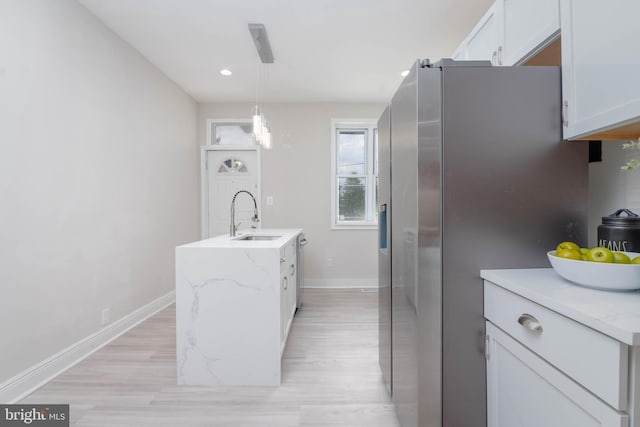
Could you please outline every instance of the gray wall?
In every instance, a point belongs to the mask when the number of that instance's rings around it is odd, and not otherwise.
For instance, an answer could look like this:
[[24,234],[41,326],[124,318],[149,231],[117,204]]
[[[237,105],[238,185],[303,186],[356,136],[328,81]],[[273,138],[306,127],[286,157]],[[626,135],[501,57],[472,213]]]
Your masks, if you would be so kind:
[[[304,229],[309,241],[305,254],[305,277],[307,286],[377,286],[377,230],[331,230],[331,118],[378,118],[386,105],[380,104],[339,104],[311,103],[306,104],[260,104],[262,109],[272,128],[274,149],[262,151],[262,197],[263,217],[262,224],[263,228],[286,227],[299,227]],[[206,119],[250,118],[253,104],[199,104],[198,145],[206,143]],[[266,206],[266,196],[274,196],[274,206]],[[332,267],[328,266],[328,258],[332,258]]]
[[2,0],[0,6],[0,284],[3,293],[0,299],[0,383],[100,329],[102,308],[110,307],[112,322],[174,289],[174,246],[198,239],[198,194],[197,105],[190,97],[74,0]]

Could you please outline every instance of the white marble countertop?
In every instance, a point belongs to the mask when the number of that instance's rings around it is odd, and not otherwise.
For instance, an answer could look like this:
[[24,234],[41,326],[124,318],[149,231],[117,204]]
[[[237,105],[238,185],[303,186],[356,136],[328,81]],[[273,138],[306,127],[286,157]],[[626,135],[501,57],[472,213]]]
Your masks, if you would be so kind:
[[[194,248],[198,247],[205,248],[236,248],[240,249],[255,248],[280,248],[303,231],[302,229],[263,229],[261,230],[253,230],[249,231],[243,230],[239,231],[235,237],[231,237],[227,234],[179,246],[177,248]],[[282,237],[272,240],[245,240],[237,239],[247,234],[264,235],[277,235]]]
[[629,345],[640,345],[640,291],[625,292],[603,291],[588,288],[575,285],[558,276],[552,268],[544,269],[482,270],[481,277],[501,287],[539,304]]

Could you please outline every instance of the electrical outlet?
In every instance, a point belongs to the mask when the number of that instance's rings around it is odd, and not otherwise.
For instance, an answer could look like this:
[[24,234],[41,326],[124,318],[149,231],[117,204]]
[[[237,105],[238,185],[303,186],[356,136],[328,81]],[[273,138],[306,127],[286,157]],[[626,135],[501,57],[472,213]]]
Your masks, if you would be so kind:
[[267,196],[266,198],[266,202],[267,206],[273,206],[274,201],[273,196]]
[[110,308],[106,307],[108,308],[103,309],[101,313],[101,325],[103,326],[107,325],[110,321]]
[[328,257],[327,260],[327,267],[332,267],[333,265],[333,261],[332,257]]

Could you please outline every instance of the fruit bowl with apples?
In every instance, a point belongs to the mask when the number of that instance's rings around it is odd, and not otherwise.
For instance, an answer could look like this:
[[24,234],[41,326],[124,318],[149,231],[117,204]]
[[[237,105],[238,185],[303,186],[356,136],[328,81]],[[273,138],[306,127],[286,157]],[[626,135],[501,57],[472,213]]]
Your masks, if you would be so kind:
[[567,280],[579,285],[602,290],[627,291],[640,289],[640,253],[630,252],[615,252],[603,247],[583,248],[572,242],[561,242],[556,249],[547,253],[548,258],[556,273]]

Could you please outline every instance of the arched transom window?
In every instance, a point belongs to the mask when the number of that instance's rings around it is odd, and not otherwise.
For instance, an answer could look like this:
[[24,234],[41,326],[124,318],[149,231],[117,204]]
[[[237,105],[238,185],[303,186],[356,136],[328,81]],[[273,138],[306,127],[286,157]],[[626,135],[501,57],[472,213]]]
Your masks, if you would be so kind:
[[218,169],[218,173],[248,173],[248,170],[244,162],[239,159],[235,158],[228,158],[220,164]]

